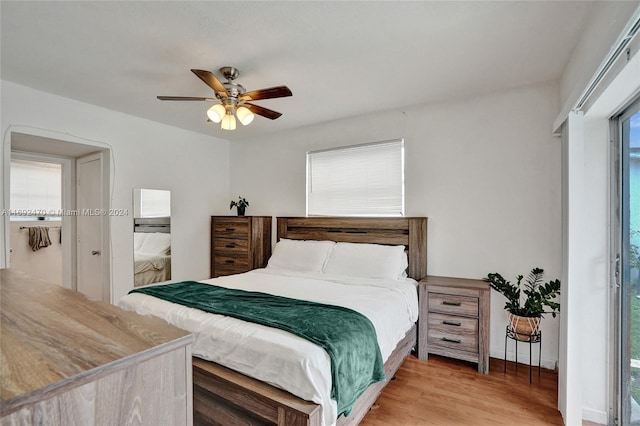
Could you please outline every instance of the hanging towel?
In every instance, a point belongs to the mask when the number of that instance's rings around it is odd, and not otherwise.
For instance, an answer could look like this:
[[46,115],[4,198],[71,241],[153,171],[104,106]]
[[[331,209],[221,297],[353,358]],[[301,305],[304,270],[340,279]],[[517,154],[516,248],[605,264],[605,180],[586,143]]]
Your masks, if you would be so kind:
[[49,228],[41,226],[35,226],[29,228],[29,244],[33,251],[37,251],[41,248],[47,247],[51,245],[51,241],[49,237]]

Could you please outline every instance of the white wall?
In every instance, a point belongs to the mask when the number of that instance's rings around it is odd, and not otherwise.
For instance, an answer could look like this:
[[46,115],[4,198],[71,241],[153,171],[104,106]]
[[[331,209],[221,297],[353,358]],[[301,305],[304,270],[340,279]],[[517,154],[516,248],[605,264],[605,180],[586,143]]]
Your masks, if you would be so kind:
[[[550,126],[558,111],[558,85],[541,84],[470,99],[408,108],[352,118],[233,143],[231,149],[231,194],[245,196],[251,203],[249,215],[305,215],[305,153],[310,150],[404,137],[406,149],[406,216],[428,216],[428,273],[434,275],[480,278],[497,271],[512,279],[518,274],[526,274],[535,266],[544,268],[548,279],[560,277],[561,268],[560,141],[551,135]],[[491,323],[491,356],[504,357],[504,331],[507,321],[503,297],[493,292]],[[558,358],[558,320],[549,316],[543,320],[543,365],[553,368]],[[528,348],[519,344],[521,360],[528,360]]]
[[[6,169],[9,148],[6,144],[9,128],[19,128],[22,133],[31,133],[64,140],[81,141],[101,147],[108,143],[112,150],[112,187],[111,208],[129,208],[130,216],[111,217],[112,298],[115,302],[133,286],[133,237],[132,188],[169,189],[172,193],[172,271],[174,280],[209,278],[209,214],[225,214],[229,198],[229,143],[223,140],[165,125],[2,81],[1,124],[4,146],[1,151],[0,164]],[[0,200],[5,195],[8,190],[3,183],[0,187]],[[8,170],[2,170],[0,176],[8,176]]]
[[566,173],[563,188],[565,195],[564,206],[565,262],[563,274],[564,289],[561,302],[565,308],[561,329],[564,337],[561,342],[559,389],[564,389],[560,394],[559,404],[566,425],[577,425],[586,420],[602,424],[608,424],[610,365],[609,355],[613,338],[610,332],[610,318],[609,215],[610,211],[609,184],[609,119],[586,119],[581,112],[572,112],[563,134],[569,128],[565,140],[564,166]]
[[595,120],[586,118],[584,124],[584,188],[587,195],[581,220],[585,235],[584,243],[581,249],[584,263],[578,266],[583,270],[585,280],[581,281],[577,287],[579,301],[582,312],[579,330],[580,334],[582,386],[583,400],[583,419],[603,424],[607,423],[608,404],[607,393],[609,374],[608,366],[610,334],[609,329],[609,214],[610,210],[609,185],[609,120]]

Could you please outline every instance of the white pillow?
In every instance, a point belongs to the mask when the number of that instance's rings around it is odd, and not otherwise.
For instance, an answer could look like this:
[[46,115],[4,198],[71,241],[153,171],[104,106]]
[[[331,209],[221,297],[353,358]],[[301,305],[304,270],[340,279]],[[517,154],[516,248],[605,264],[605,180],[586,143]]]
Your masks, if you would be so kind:
[[138,232],[134,232],[134,252],[140,251],[140,247],[141,248],[143,243],[146,238],[147,233]]
[[332,241],[298,240],[280,239],[276,244],[272,255],[268,262],[267,269],[287,270],[303,272],[312,272],[321,273],[328,256],[330,252],[336,243]]
[[150,253],[160,255],[166,255],[170,252],[171,244],[170,237],[172,236],[168,233],[147,233],[142,245],[138,251],[146,253]]
[[357,243],[337,243],[331,252],[324,268],[324,273],[328,275],[345,276],[367,278],[383,278],[397,280],[403,277],[408,266],[407,258],[404,246],[390,246],[373,244]]

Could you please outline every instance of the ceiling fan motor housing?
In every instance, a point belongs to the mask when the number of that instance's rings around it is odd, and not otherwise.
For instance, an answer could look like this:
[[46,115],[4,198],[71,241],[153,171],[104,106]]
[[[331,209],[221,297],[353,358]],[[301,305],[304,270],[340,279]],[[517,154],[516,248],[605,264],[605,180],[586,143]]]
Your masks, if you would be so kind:
[[229,97],[230,103],[236,104],[239,96],[246,92],[246,89],[241,84],[233,82],[239,75],[239,70],[234,67],[226,66],[219,68],[220,72],[227,80],[228,82],[222,83],[229,93]]
[[226,67],[221,67],[219,70],[224,77],[228,80],[231,81],[236,79],[239,75],[239,71],[237,68],[229,66],[224,66]]

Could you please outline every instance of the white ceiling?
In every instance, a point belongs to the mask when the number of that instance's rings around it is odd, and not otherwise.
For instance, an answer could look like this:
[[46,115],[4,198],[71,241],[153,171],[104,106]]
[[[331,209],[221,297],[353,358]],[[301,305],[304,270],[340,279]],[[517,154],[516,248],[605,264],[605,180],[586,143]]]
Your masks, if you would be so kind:
[[[475,95],[559,78],[593,7],[593,2],[572,1],[390,2],[334,2],[216,1],[138,2],[118,1],[54,2],[1,1],[1,73],[2,79],[78,100],[217,137],[235,140],[372,112]],[[251,125],[229,133],[206,121],[207,102],[160,102],[155,95],[211,97],[212,91],[188,70],[197,68],[215,71],[226,64],[240,68],[239,83],[251,90],[285,84],[293,91],[293,97],[259,101],[255,103],[283,113],[275,122],[258,116]]]

